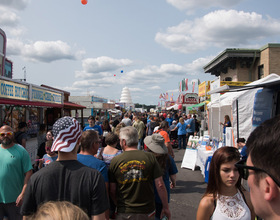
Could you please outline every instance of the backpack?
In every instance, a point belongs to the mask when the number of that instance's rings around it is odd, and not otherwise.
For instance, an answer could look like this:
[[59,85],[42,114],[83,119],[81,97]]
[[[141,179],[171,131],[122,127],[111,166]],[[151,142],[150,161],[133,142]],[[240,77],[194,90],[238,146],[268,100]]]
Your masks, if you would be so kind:
[[157,123],[155,122],[150,122],[150,126],[149,127],[152,132],[154,131],[154,129],[157,125]]

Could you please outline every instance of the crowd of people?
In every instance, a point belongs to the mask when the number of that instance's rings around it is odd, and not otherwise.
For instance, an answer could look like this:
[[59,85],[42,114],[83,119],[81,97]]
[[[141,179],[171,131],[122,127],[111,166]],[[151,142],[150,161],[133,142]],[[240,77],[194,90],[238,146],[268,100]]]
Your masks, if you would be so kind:
[[[174,113],[148,114],[126,112],[123,117],[101,120],[97,117],[88,116],[88,126],[82,128],[76,119],[68,116],[58,119],[50,130],[44,133],[43,128],[38,137],[38,154],[33,167],[28,152],[24,148],[26,143],[24,133],[16,134],[12,128],[6,125],[0,127],[0,139],[1,143],[0,152],[0,220],[6,216],[10,219],[50,219],[46,216],[57,216],[62,215],[62,208],[65,218],[69,215],[80,216],[72,219],[172,219],[169,207],[170,197],[170,189],[176,187],[176,176],[178,172],[174,159],[173,148],[185,149],[190,136],[198,134],[200,125],[195,115]],[[209,172],[209,180],[206,191],[198,206],[197,219],[253,219],[257,216],[266,219],[278,219],[280,215],[280,174],[278,159],[280,155],[280,116],[265,122],[253,131],[246,142],[244,138],[239,138],[237,142],[240,150],[234,147],[222,147],[216,150],[211,160]],[[241,178],[248,179],[250,193],[242,187]],[[224,128],[230,126],[230,119],[225,116],[225,122],[221,124]],[[23,139],[22,144],[17,140],[15,135]],[[24,124],[21,124],[22,132],[24,132]]]

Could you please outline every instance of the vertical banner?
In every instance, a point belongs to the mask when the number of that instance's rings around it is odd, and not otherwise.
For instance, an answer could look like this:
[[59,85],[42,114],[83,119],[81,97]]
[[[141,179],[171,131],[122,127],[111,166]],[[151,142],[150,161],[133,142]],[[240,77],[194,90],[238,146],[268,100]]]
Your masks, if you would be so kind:
[[188,91],[188,79],[185,79],[185,91]]

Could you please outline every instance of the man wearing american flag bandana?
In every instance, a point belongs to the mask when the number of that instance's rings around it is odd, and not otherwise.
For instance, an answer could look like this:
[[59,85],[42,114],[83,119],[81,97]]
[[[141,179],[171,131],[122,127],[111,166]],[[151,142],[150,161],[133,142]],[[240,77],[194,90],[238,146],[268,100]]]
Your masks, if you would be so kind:
[[77,120],[71,117],[64,117],[57,120],[53,126],[54,141],[51,150],[59,152],[57,161],[53,162],[32,175],[27,187],[21,211],[24,217],[32,214],[37,211],[38,206],[43,203],[49,201],[69,201],[83,209],[91,219],[105,219],[105,212],[109,207],[104,180],[101,174],[96,170],[86,166],[77,161],[77,154],[79,147],[82,130]]

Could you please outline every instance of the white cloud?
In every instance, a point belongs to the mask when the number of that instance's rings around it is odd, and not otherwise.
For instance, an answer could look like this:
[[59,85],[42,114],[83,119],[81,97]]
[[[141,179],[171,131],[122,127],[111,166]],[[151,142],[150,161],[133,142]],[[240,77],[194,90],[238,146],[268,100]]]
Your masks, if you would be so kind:
[[34,62],[42,62],[49,63],[58,60],[66,59],[69,60],[76,60],[78,57],[82,52],[81,51],[75,52],[73,52],[71,48],[68,44],[64,42],[59,40],[57,41],[37,41],[33,43],[27,44],[25,44],[21,41],[13,39],[8,39],[7,47],[8,55],[16,55],[21,56],[25,59]]
[[190,63],[186,64],[185,66],[187,70],[187,75],[197,75],[199,74],[204,73],[203,68],[203,67],[213,59],[214,59],[215,56],[208,56],[210,57],[205,57],[199,58],[195,60]]
[[141,92],[146,91],[144,89],[140,88],[129,88],[130,92]]
[[186,20],[176,26],[170,27],[164,33],[160,32],[156,34],[155,38],[156,42],[173,51],[184,53],[191,53],[200,50],[204,50],[212,46],[220,47],[247,46],[263,38],[278,35],[280,35],[280,20],[273,19],[270,17],[264,17],[261,15],[254,12],[250,13],[233,10],[219,10],[207,14],[201,18],[198,18],[192,21]]
[[13,8],[19,10],[23,10],[30,2],[30,0],[1,0],[0,2],[0,6],[5,6],[11,8]]
[[244,1],[242,0],[168,0],[166,1],[175,7],[180,10],[186,10],[190,11],[196,9],[215,7],[230,7],[239,4],[239,2]]
[[111,71],[115,70],[128,66],[132,64],[132,61],[128,59],[114,59],[110,57],[102,56],[101,57],[95,58],[90,58],[83,60],[82,67],[83,65],[83,69],[87,72],[93,73],[100,72]]
[[[169,81],[174,77],[193,78],[189,76],[198,75],[203,73],[203,67],[214,57],[207,57],[203,58],[199,58],[189,63],[183,65],[173,64],[163,64],[159,66],[153,65],[146,66],[141,69],[136,69],[129,71],[127,70],[123,73],[115,74],[115,69],[119,67],[111,64],[115,62],[96,62],[103,67],[98,70],[106,70],[113,69],[112,71],[104,72],[87,72],[90,68],[81,70],[76,72],[75,76],[77,80],[73,85],[74,88],[87,89],[108,88],[115,85],[129,86],[131,92],[140,92],[143,94],[147,94],[152,95],[157,90],[161,90],[163,84]],[[89,58],[88,60],[94,60],[95,62],[103,59],[95,58],[93,59]],[[173,90],[169,90],[168,92],[177,92],[178,88]],[[112,58],[106,57],[106,60],[115,60]],[[128,63],[134,63],[132,60]],[[104,65],[108,63],[108,67]],[[133,68],[132,64],[129,68]],[[84,68],[88,66],[83,65]],[[99,69],[96,67],[95,71]],[[112,68],[113,65],[115,68]]]
[[12,27],[16,26],[19,22],[19,18],[20,19],[16,13],[4,7],[0,7],[0,26],[7,26]]
[[159,86],[154,86],[150,87],[150,90],[160,90],[162,88]]

